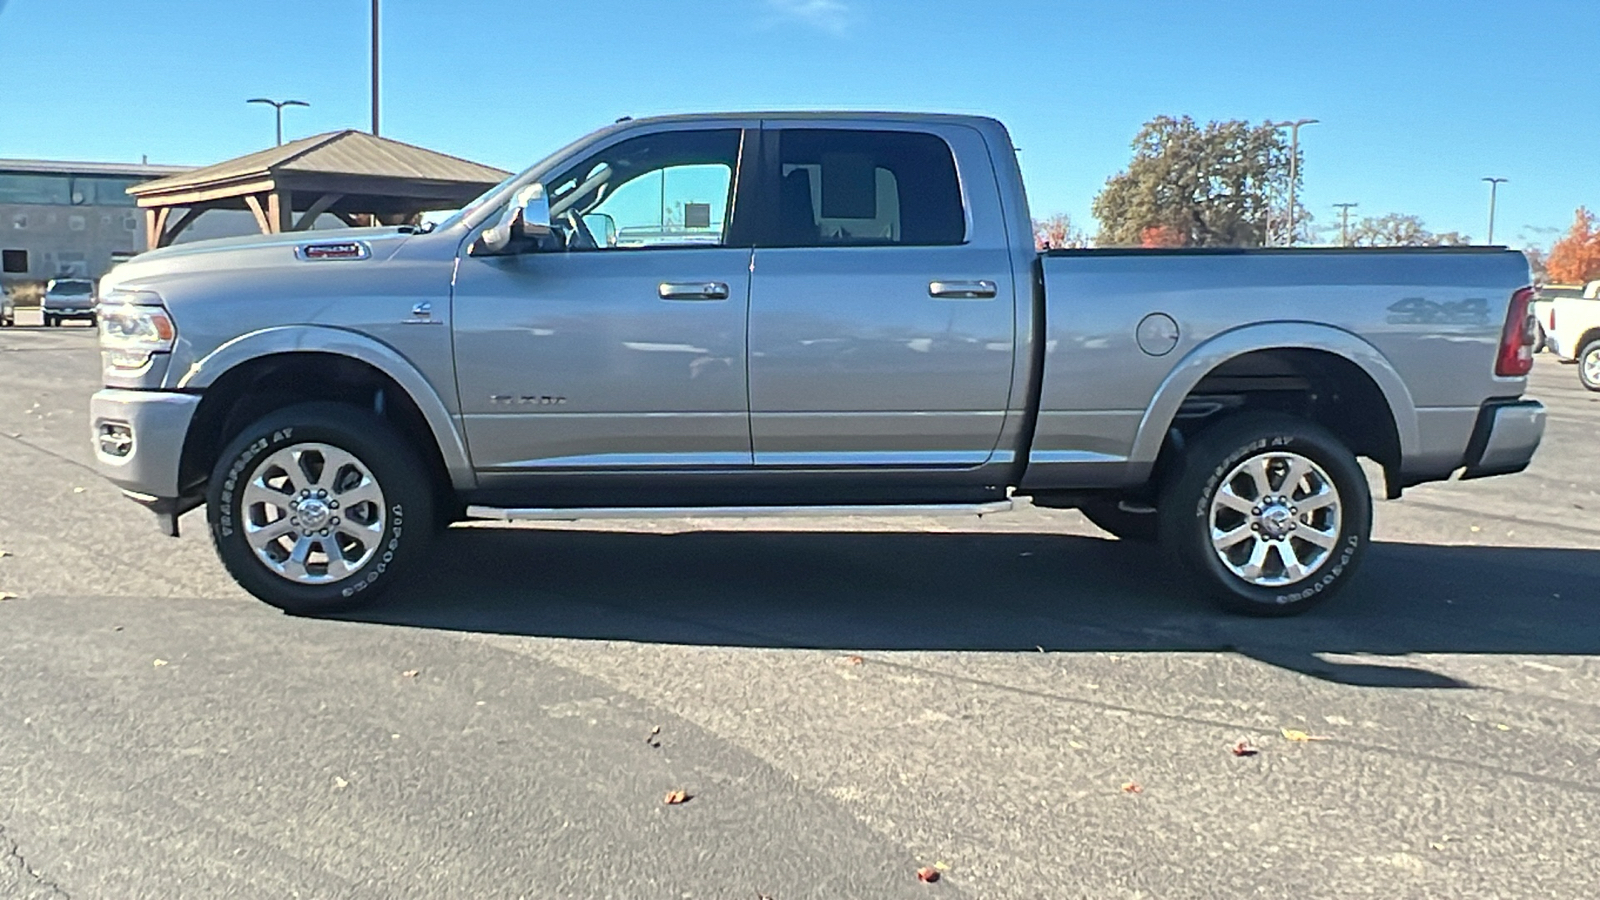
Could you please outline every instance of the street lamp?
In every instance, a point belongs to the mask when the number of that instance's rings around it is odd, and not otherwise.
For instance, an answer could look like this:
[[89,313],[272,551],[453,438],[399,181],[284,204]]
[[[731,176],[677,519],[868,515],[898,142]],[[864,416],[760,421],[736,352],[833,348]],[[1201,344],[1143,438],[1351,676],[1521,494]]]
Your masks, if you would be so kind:
[[1319,123],[1318,119],[1298,119],[1300,120],[1268,123],[1275,128],[1287,127],[1291,129],[1291,165],[1288,202],[1288,244],[1292,246],[1295,239],[1295,193],[1298,174],[1298,132],[1302,126]]
[[1334,207],[1339,209],[1341,214],[1341,246],[1349,246],[1349,234],[1348,230],[1349,216],[1349,210],[1359,205],[1358,203],[1350,202],[1332,204]]
[[1494,245],[1494,227],[1496,210],[1497,188],[1500,183],[1506,183],[1509,179],[1498,177],[1485,177],[1480,179],[1491,184],[1488,219],[1488,235],[1486,243],[1490,245]]
[[282,109],[287,106],[309,107],[309,103],[298,100],[275,101],[267,98],[254,98],[247,101],[247,103],[272,105],[275,109],[276,115],[276,142],[279,147],[283,142],[282,117]]

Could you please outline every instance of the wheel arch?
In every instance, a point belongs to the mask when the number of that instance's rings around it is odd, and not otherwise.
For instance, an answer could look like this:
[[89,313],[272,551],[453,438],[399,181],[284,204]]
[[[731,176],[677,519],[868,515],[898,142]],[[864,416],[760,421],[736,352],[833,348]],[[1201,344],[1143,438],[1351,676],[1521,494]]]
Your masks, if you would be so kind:
[[1330,326],[1300,322],[1282,322],[1247,326],[1220,334],[1195,347],[1177,363],[1159,387],[1140,424],[1130,461],[1153,466],[1161,455],[1182,406],[1206,380],[1230,364],[1258,354],[1314,354],[1360,373],[1386,405],[1398,463],[1414,454],[1421,441],[1414,400],[1400,375],[1376,347],[1354,334]]
[[[185,442],[183,470],[188,477],[210,470],[205,460],[227,441],[226,428],[242,418],[262,415],[289,402],[345,397],[350,388],[382,387],[384,394],[379,404],[388,404],[387,415],[426,446],[417,448],[456,490],[471,489],[476,483],[464,440],[442,396],[412,363],[393,348],[364,335],[325,326],[288,326],[249,333],[221,346],[185,371],[175,386],[180,390],[199,393],[203,396]],[[256,390],[271,375],[287,375],[288,384],[279,391]],[[334,385],[333,390],[319,390],[325,383]]]

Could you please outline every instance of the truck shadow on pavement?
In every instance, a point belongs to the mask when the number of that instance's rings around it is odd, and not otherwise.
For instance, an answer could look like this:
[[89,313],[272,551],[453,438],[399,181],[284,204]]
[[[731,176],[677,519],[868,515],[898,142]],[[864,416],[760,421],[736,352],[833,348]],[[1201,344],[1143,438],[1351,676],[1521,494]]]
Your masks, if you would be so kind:
[[1398,656],[1413,653],[1557,654],[1600,655],[1600,551],[1377,543],[1345,594],[1299,618],[1261,620],[1223,614],[1189,591],[1182,575],[1165,566],[1152,547],[1104,539],[1043,533],[784,532],[778,531],[651,533],[572,530],[474,529],[448,530],[434,545],[429,569],[414,575],[377,605],[338,616],[352,621],[497,634],[702,645],[883,651],[910,650],[1069,652],[1231,651],[1328,681],[1361,686],[1449,688],[1472,686],[1413,664],[1328,659],[1324,655]]

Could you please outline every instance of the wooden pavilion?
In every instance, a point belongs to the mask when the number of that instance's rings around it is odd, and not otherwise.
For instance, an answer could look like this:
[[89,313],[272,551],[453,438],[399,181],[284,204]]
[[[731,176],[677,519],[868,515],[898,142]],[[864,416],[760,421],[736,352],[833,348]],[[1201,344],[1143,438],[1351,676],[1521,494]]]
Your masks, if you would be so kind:
[[206,167],[138,184],[127,191],[145,211],[149,250],[169,245],[203,213],[216,209],[249,210],[261,231],[267,234],[309,229],[319,216],[329,213],[350,225],[414,223],[423,212],[458,208],[508,176],[508,172],[353,129],[316,135]]

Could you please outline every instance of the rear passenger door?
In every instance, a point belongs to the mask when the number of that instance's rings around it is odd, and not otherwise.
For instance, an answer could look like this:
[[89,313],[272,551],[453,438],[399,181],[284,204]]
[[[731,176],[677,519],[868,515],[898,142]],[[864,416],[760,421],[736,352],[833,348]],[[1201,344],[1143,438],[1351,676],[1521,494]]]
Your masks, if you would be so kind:
[[973,468],[990,461],[1003,428],[1013,374],[1015,292],[997,182],[981,134],[962,125],[800,121],[763,123],[762,182],[766,224],[755,252],[749,319],[749,385],[754,463],[761,468]]

